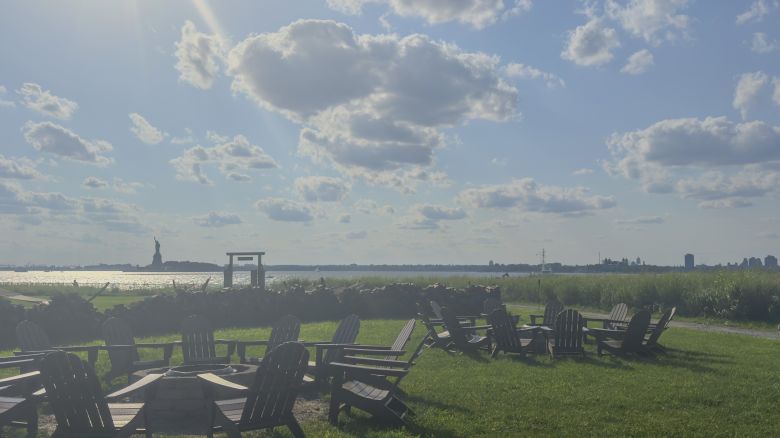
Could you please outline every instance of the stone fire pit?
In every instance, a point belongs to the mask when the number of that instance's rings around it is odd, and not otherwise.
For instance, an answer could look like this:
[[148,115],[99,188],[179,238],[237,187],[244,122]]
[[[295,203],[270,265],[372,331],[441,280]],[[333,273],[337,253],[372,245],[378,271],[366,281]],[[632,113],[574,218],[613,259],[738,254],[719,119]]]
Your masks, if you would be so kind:
[[[137,371],[132,374],[133,381],[152,373],[163,373],[164,377],[158,382],[156,397],[147,404],[151,430],[155,432],[162,432],[170,434],[204,434],[208,428],[207,422],[208,414],[206,401],[200,383],[197,378],[198,374],[211,372],[232,382],[247,386],[253,381],[257,366],[240,364],[216,364],[214,365],[192,365],[169,368],[156,368]],[[235,397],[235,394],[217,392],[217,398],[224,398]],[[140,396],[139,401],[144,397]]]

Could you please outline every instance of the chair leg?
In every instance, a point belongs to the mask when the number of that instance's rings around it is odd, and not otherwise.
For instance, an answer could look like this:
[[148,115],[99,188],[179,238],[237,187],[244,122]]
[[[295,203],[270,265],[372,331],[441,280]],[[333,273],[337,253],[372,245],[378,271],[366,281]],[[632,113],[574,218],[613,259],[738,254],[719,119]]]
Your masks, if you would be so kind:
[[294,416],[291,416],[287,423],[288,428],[290,429],[292,433],[295,438],[305,438],[305,435],[297,420]]

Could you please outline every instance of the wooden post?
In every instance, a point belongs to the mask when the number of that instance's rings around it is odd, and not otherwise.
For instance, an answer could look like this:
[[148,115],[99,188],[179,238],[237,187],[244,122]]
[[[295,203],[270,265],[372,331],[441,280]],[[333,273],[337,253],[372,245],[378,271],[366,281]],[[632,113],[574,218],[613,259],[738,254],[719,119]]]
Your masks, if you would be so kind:
[[233,283],[233,257],[231,254],[229,257],[229,263],[228,267],[225,271],[224,274],[223,286],[226,287],[232,287]]

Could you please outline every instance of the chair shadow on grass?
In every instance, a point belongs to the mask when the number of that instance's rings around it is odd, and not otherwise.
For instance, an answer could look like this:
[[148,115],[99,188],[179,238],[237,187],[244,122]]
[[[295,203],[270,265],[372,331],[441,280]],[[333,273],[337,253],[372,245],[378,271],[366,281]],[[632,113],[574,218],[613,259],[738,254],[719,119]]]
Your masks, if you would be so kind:
[[[339,427],[340,432],[356,436],[363,436],[368,435],[369,431],[379,433],[388,431],[388,425],[377,421],[369,415],[356,409],[353,409],[348,412],[341,413]],[[416,436],[457,437],[463,436],[462,432],[452,429],[442,427],[432,428],[421,425],[415,418],[421,416],[419,411],[416,416],[411,417],[405,426],[407,431]],[[461,407],[410,396],[405,399],[408,401],[414,401],[426,407],[432,407],[448,411],[459,411],[471,416],[472,412]]]

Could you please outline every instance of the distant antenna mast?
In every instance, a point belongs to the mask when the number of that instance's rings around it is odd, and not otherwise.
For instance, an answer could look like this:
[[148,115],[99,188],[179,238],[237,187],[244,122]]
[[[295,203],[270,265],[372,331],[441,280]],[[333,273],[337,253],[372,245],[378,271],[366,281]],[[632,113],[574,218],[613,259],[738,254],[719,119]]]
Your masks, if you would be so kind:
[[544,274],[548,273],[552,273],[552,269],[546,266],[545,257],[545,250],[543,247],[541,254],[541,273]]

